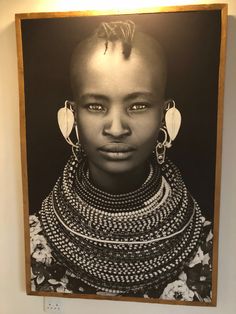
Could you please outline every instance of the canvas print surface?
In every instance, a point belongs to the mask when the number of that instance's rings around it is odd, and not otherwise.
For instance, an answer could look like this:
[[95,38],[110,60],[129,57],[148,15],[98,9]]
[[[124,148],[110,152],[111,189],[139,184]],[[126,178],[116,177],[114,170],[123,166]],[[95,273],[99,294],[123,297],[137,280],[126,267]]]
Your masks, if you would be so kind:
[[19,57],[23,65],[21,102],[22,124],[22,148],[24,179],[27,277],[27,292],[31,294],[121,299],[137,301],[205,305],[214,304],[216,299],[217,240],[213,230],[217,230],[219,203],[216,196],[219,191],[220,140],[221,114],[220,91],[222,64],[222,7],[215,9],[205,9],[155,13],[84,16],[74,12],[69,16],[58,15],[19,16],[18,23],[21,35],[18,41]]

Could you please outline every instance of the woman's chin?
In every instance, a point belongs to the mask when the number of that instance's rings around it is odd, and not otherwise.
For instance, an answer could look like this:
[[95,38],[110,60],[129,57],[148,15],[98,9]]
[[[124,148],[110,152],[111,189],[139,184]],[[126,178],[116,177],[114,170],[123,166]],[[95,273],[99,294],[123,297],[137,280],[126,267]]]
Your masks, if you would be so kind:
[[118,159],[114,160],[110,159],[112,160],[106,160],[105,166],[104,164],[103,167],[99,168],[102,170],[107,174],[113,174],[113,175],[117,174],[124,175],[128,173],[130,173],[136,169],[135,165],[129,160],[125,159]]

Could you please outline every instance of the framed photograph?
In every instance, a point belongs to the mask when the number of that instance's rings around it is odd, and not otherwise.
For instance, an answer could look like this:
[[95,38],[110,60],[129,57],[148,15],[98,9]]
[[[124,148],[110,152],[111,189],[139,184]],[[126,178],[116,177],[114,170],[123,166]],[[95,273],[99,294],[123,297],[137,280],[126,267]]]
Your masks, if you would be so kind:
[[26,287],[27,294],[45,296],[72,297],[209,306],[215,306],[217,297],[217,270],[223,99],[227,14],[227,4],[167,7],[119,12],[103,11],[17,14],[16,21],[19,79],[21,140],[25,231]]

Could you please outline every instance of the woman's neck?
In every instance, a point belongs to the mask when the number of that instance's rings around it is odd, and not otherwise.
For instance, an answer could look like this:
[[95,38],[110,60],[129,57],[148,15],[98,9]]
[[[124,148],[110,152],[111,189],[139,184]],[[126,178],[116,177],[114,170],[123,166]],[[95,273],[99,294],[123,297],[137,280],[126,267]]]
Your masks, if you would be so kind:
[[115,194],[121,194],[130,192],[135,190],[143,184],[147,178],[150,170],[150,164],[146,164],[143,166],[128,172],[120,173],[109,173],[97,167],[92,164],[89,164],[89,175],[90,179],[94,186],[108,193]]

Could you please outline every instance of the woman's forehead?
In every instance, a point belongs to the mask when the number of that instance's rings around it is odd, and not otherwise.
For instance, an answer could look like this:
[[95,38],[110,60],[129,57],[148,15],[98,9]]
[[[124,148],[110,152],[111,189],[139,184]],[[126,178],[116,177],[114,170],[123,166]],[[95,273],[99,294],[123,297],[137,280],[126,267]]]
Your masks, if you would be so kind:
[[[122,54],[122,47],[121,42],[118,41],[110,43],[106,51],[105,52],[103,42],[99,43],[91,49],[87,51],[87,54],[77,54],[77,58],[74,56],[74,62],[71,70],[72,74],[73,83],[77,85],[82,83],[86,76],[86,80],[91,75],[90,79],[97,79],[102,80],[111,71],[111,78],[122,77],[122,75],[129,75],[130,78],[135,79],[135,75],[143,76],[148,75],[156,79],[161,80],[165,82],[166,76],[165,66],[160,55],[153,51],[147,49],[139,49],[139,47],[133,47],[132,52],[129,58],[125,59]],[[96,77],[97,74],[100,77]]]
[[[119,78],[129,75],[130,80],[136,80],[136,76],[150,76],[150,79],[155,80],[154,84],[164,93],[166,84],[166,63],[163,51],[159,44],[151,38],[142,33],[135,36],[130,56],[124,59],[122,42],[118,40],[113,42],[106,42],[104,39],[94,38],[86,40],[75,49],[72,59],[71,66],[71,78],[72,88],[75,95],[80,87],[88,81],[96,83],[96,80],[103,80],[107,78],[113,81],[117,79],[117,84],[119,84]],[[112,74],[109,78],[108,73]]]

